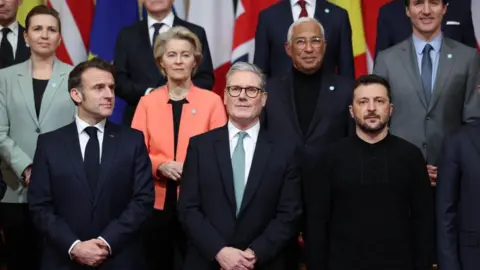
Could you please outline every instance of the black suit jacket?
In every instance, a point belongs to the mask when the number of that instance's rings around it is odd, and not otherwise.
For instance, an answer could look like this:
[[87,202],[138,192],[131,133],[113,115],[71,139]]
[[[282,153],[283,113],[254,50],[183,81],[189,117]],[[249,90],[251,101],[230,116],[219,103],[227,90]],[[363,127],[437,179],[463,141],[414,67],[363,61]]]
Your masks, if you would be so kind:
[[269,130],[275,134],[287,144],[296,144],[300,151],[302,158],[302,170],[305,174],[313,164],[312,162],[328,145],[338,140],[354,133],[354,123],[350,115],[348,106],[352,103],[353,80],[330,73],[324,71],[320,88],[315,111],[307,134],[303,134],[298,119],[294,95],[293,78],[291,74],[270,80],[267,83],[268,98],[264,112],[264,116],[263,120],[266,124]]
[[[284,0],[264,10],[260,13],[255,37],[255,48],[254,63],[262,69],[269,78],[280,76],[291,70],[292,63],[291,58],[285,53],[285,46],[288,30],[293,21],[292,11],[290,1]],[[323,68],[340,74],[353,79],[355,77],[353,51],[352,46],[352,33],[349,19],[347,11],[333,4],[326,1],[317,1],[314,16],[323,26],[326,33],[327,46],[323,62]]]
[[[17,48],[14,59],[13,65],[23,62],[30,58],[30,56],[31,52],[29,47],[27,47],[24,38],[24,29],[20,24],[18,30],[18,35]],[[0,62],[0,68],[5,68],[8,66],[4,66],[4,64]]]
[[436,191],[437,231],[437,255],[440,270],[476,270],[480,264],[480,216],[478,212],[480,201],[480,172],[478,168],[480,163],[480,121],[466,125],[445,141],[438,168],[438,175]]
[[[406,14],[406,9],[404,4],[404,0],[395,0],[386,4],[380,8],[377,24],[377,28],[376,51],[375,56],[381,51],[393,46],[410,37],[412,33],[412,25],[410,20]],[[471,10],[471,0],[451,0],[447,8],[447,11],[443,19],[442,26],[442,30],[445,36],[465,44],[472,47],[477,48],[476,40],[473,26]],[[458,25],[451,23],[459,23]]]
[[[130,125],[132,119],[137,105],[140,99],[148,88],[155,88],[166,84],[166,79],[161,73],[154,58],[148,30],[147,20],[143,20],[123,29],[122,29],[118,36],[116,44],[114,60],[116,71],[117,95],[126,101],[128,105],[124,112],[123,122]],[[212,90],[214,82],[213,66],[206,34],[203,28],[175,17],[173,25],[186,27],[191,31],[198,36],[202,45],[202,51],[203,57],[202,62],[193,78],[194,85],[200,88]]]
[[3,199],[4,196],[6,191],[6,183],[4,182],[2,173],[0,171],[0,200]]
[[276,143],[273,138],[263,127],[260,131],[240,211],[237,218],[230,150],[228,128],[225,126],[192,138],[189,145],[182,178],[183,182],[178,205],[179,220],[184,227],[189,238],[190,242],[183,269],[210,270],[219,270],[219,265],[214,258],[221,249],[228,246],[243,250],[250,248],[255,252],[258,260],[255,269],[263,269],[280,270],[285,269],[285,245],[294,237],[301,212],[300,178],[296,168],[294,148]]
[[77,129],[75,122],[52,132],[40,135],[38,141],[33,163],[31,179],[28,194],[29,205],[35,225],[45,237],[42,265],[42,269],[73,270],[86,268],[69,259],[68,250],[76,239],[83,241],[101,236],[110,244],[112,254],[98,269],[108,270],[125,269],[129,270],[146,269],[140,237],[138,231],[141,224],[152,212],[154,199],[153,182],[150,162],[142,133],[138,131],[108,121],[104,133],[100,173],[96,192],[91,192],[86,175],[82,158]]

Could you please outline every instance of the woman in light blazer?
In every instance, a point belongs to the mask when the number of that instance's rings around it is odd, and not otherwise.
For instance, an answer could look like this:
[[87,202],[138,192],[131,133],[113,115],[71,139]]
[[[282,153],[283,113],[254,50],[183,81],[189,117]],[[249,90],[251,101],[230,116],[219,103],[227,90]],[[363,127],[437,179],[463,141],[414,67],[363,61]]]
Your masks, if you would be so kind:
[[61,25],[58,12],[49,7],[41,5],[33,8],[27,16],[24,37],[31,50],[31,57],[26,61],[4,69],[0,70],[0,146],[1,170],[8,188],[0,206],[0,223],[4,233],[6,249],[6,263],[8,269],[39,269],[41,241],[37,241],[38,236],[28,213],[27,194],[27,189],[30,179],[30,171],[38,137],[40,134],[52,131],[72,122],[74,118],[75,107],[70,98],[67,85],[69,73],[72,67],[58,60],[55,56],[55,52],[61,41]]
[[174,263],[178,268],[185,250],[185,240],[176,216],[176,206],[179,188],[181,184],[182,169],[189,140],[191,137],[225,125],[227,120],[224,106],[220,97],[215,93],[195,87],[192,82],[192,76],[200,64],[202,56],[201,44],[197,36],[184,27],[173,27],[168,31],[159,35],[154,46],[154,56],[162,74],[167,77],[167,85],[154,90],[142,98],[137,107],[132,123],[132,127],[143,131],[146,143],[152,163],[155,192],[155,199],[154,214],[146,226],[145,240],[147,256],[151,270],[169,270],[174,269]]

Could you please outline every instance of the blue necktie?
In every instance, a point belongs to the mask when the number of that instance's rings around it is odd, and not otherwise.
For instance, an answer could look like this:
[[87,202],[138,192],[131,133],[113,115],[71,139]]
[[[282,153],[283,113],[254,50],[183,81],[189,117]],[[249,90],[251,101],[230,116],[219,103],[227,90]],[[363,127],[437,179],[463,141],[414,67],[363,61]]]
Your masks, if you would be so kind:
[[247,133],[241,130],[238,134],[238,141],[232,155],[232,164],[234,180],[234,186],[236,202],[236,214],[238,215],[241,205],[243,197],[245,186],[245,152],[243,144],[243,141]]
[[432,94],[432,61],[430,55],[430,51],[433,49],[431,45],[427,43],[424,48],[423,51],[422,61],[421,66],[421,76],[422,84],[426,99],[427,100],[427,104],[430,103],[431,98]]

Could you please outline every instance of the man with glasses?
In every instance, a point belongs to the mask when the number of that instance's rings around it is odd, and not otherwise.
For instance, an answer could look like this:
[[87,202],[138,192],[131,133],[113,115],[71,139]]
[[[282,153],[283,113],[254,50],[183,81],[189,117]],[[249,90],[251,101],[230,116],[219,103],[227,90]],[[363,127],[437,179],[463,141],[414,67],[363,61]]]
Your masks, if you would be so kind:
[[267,94],[264,89],[264,76],[255,65],[237,61],[227,73],[227,85],[224,99],[229,119],[225,126],[191,138],[183,170],[182,183],[178,205],[179,218],[189,238],[189,245],[183,269],[243,269],[287,270],[285,248],[288,241],[295,235],[302,210],[300,177],[296,167],[293,145],[283,145],[275,140],[277,134],[269,132],[259,120],[260,113],[267,100]]
[[[287,54],[291,57],[293,66],[287,75],[269,80],[267,84],[269,95],[265,112],[265,122],[269,129],[275,133],[279,140],[283,140],[287,144],[296,144],[300,150],[302,157],[301,161],[302,177],[307,178],[314,159],[328,145],[341,138],[345,137],[354,130],[354,121],[349,117],[348,107],[351,100],[353,85],[353,80],[337,75],[323,67],[326,45],[324,27],[314,18],[301,18],[290,26],[285,46]],[[296,249],[292,242],[292,258],[298,257]]]

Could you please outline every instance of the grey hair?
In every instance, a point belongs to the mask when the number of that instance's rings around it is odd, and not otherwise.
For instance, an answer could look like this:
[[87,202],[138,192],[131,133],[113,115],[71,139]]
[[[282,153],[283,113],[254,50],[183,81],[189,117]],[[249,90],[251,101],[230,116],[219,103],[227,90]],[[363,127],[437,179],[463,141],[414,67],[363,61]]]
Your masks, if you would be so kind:
[[240,62],[235,62],[230,68],[226,75],[226,80],[228,84],[229,79],[232,75],[234,73],[237,71],[246,71],[251,72],[257,75],[260,79],[260,88],[265,91],[266,80],[265,76],[260,68],[254,64],[246,62],[244,62],[238,61]]
[[303,17],[293,22],[290,26],[288,30],[287,39],[287,43],[291,45],[293,33],[293,29],[295,26],[305,22],[313,22],[317,24],[319,26],[324,39],[326,39],[325,35],[325,31],[323,26],[317,19],[309,17]]

